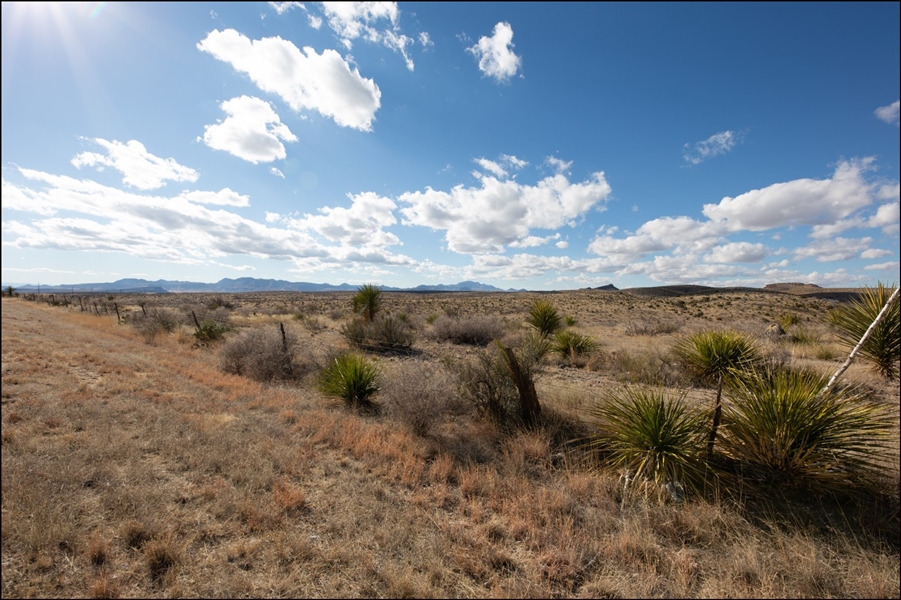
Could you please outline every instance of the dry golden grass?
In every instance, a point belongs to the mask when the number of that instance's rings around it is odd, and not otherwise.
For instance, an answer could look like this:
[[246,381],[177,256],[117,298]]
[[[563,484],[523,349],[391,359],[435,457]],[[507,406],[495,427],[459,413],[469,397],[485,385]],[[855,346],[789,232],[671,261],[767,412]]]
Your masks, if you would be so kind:
[[[822,503],[811,499],[810,514],[793,519],[764,504],[742,505],[709,497],[675,505],[623,494],[619,473],[605,471],[566,442],[585,433],[584,410],[604,388],[630,381],[691,385],[673,370],[666,352],[678,335],[723,323],[762,336],[768,324],[791,310],[813,331],[830,302],[814,298],[743,292],[701,297],[659,298],[586,291],[542,295],[575,321],[574,329],[598,339],[600,358],[582,367],[547,363],[537,383],[546,423],[535,431],[504,431],[451,401],[455,391],[443,374],[443,357],[464,359],[480,349],[443,343],[419,334],[412,355],[377,356],[387,375],[409,378],[421,369],[423,393],[435,394],[434,385],[448,385],[447,398],[424,425],[411,414],[429,409],[393,389],[395,401],[407,403],[381,413],[356,414],[304,382],[266,385],[218,370],[218,347],[195,348],[190,324],[147,342],[139,329],[115,323],[117,318],[17,299],[2,299],[2,592],[4,597],[161,597],[180,596],[347,597],[899,597],[898,504],[885,519],[865,518],[844,505],[846,524],[815,518]],[[306,358],[322,366],[344,342],[338,330],[349,316],[350,294],[248,294],[223,297],[234,305],[227,319],[239,328],[284,326],[300,340]],[[388,294],[384,309],[407,314],[423,333],[429,314],[497,315],[515,336],[537,294]],[[829,372],[840,359],[819,359],[813,345],[785,338],[768,342],[768,353]],[[898,382],[883,382],[855,365],[846,375],[898,407]],[[210,294],[145,297],[147,309],[208,304]],[[626,335],[626,328],[637,322],[677,324],[677,331]],[[139,299],[117,297],[120,311],[140,311]],[[323,327],[305,327],[297,313],[318,318]],[[694,390],[689,397],[707,403],[710,391]],[[825,328],[818,344],[834,343]]]

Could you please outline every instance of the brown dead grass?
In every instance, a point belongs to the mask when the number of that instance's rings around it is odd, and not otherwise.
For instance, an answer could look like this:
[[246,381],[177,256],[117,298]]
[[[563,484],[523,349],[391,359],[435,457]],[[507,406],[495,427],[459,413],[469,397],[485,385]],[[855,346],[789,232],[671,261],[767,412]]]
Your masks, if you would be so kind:
[[[618,474],[601,470],[564,442],[584,434],[583,411],[604,388],[627,380],[650,381],[667,367],[665,351],[679,334],[724,323],[759,335],[789,308],[812,326],[829,305],[827,300],[746,292],[706,297],[642,298],[624,293],[573,292],[545,295],[609,356],[628,356],[578,368],[547,363],[537,385],[547,423],[536,431],[504,432],[459,405],[442,369],[444,356],[462,360],[481,350],[417,337],[413,356],[379,356],[386,373],[416,382],[428,396],[447,386],[447,402],[437,401],[424,425],[417,417],[425,408],[400,388],[390,389],[395,407],[380,414],[355,414],[302,382],[267,385],[219,370],[217,348],[195,348],[190,327],[146,341],[140,329],[116,324],[116,318],[8,298],[2,300],[2,589],[4,597],[310,596],[467,597],[898,597],[897,513],[889,533],[798,523],[774,513],[707,498],[676,505],[624,496]],[[323,363],[343,342],[338,332],[350,294],[253,294],[227,296],[235,323],[245,328],[283,324],[298,338],[307,358]],[[386,294],[386,306],[409,315],[423,332],[429,314],[496,315],[514,329],[522,326],[535,294]],[[783,339],[769,342],[769,353],[825,370],[837,368],[836,360],[820,360],[810,347]],[[897,407],[898,384],[883,382],[855,365],[847,375]],[[636,321],[679,324],[660,333],[625,335],[628,326]],[[171,295],[146,299],[175,310],[177,302],[204,305],[209,299]],[[319,316],[325,328],[307,328],[291,315]],[[117,298],[121,309],[141,311],[136,299]],[[698,389],[689,397],[708,403],[710,390]],[[826,330],[820,343],[833,343]]]

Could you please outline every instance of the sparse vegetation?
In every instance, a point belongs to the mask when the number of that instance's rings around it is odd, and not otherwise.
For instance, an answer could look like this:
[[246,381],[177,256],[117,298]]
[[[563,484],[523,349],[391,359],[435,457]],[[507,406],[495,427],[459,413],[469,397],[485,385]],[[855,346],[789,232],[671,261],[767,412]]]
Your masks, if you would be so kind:
[[441,341],[450,341],[456,344],[465,344],[483,346],[489,344],[492,340],[501,338],[505,332],[504,324],[496,317],[484,315],[476,315],[468,317],[455,317],[443,316],[434,318],[434,336]]
[[[838,301],[806,298],[799,308],[787,294],[740,292],[700,298],[686,296],[687,311],[672,317],[673,299],[586,290],[553,294],[561,313],[579,315],[578,333],[604,342],[585,358],[587,369],[560,369],[566,361],[544,359],[555,339],[524,323],[538,294],[390,294],[390,314],[419,334],[408,351],[362,359],[380,373],[361,411],[343,409],[345,397],[332,401],[317,390],[317,378],[259,380],[220,369],[225,351],[247,332],[267,332],[267,347],[278,357],[282,349],[281,322],[303,369],[332,364],[345,342],[340,326],[366,320],[349,312],[353,292],[222,294],[235,309],[209,308],[214,294],[117,294],[118,308],[131,327],[118,327],[113,305],[101,295],[69,296],[70,303],[51,307],[47,295],[24,293],[3,302],[2,455],[4,596],[394,597],[897,597],[899,593],[898,381],[872,377],[865,362],[852,364],[842,382],[858,382],[865,395],[841,387],[839,409],[873,404],[887,410],[890,438],[867,459],[878,470],[858,478],[852,462],[824,467],[837,478],[813,484],[808,474],[786,475],[759,459],[740,455],[728,439],[742,399],[731,387],[724,388],[722,423],[712,462],[717,485],[692,487],[692,477],[681,471],[633,464],[628,486],[622,477],[629,461],[613,463],[610,425],[590,417],[589,409],[630,393],[660,399],[659,424],[681,408],[686,418],[703,414],[692,458],[704,464],[710,410],[702,390],[680,391],[690,383],[667,338],[623,335],[628,323],[676,322],[688,333],[710,324],[694,318],[698,310],[743,331],[759,331],[779,315],[798,309],[805,327],[821,333],[821,345],[794,345],[788,336],[760,344],[786,366],[831,373],[837,365],[817,357],[819,346],[838,347],[817,323]],[[463,320],[483,315],[506,323],[501,348],[438,343],[425,317],[450,313]],[[541,416],[532,427],[523,427],[521,396],[503,350],[509,347],[535,386]],[[199,321],[218,320],[235,328],[213,352],[195,349],[193,310]],[[146,345],[139,323],[158,314],[173,317],[173,331]],[[485,379],[501,391],[499,418],[474,399]],[[312,335],[298,315],[334,315],[337,322]],[[780,500],[786,481],[809,480],[789,503]],[[591,434],[607,441],[594,452],[575,442]],[[834,447],[817,464],[845,456]]]

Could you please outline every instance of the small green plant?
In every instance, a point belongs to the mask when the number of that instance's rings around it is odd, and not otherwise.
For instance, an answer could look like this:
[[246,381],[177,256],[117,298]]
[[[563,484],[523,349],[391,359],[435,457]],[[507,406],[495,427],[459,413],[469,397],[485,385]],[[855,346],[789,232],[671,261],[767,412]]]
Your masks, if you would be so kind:
[[201,322],[197,320],[196,316],[192,313],[195,324],[195,329],[194,336],[197,344],[202,345],[206,345],[219,340],[231,329],[228,325],[211,320],[206,319]]
[[567,327],[571,327],[575,325],[576,324],[576,320],[574,317],[570,316],[566,316],[564,319],[565,324]]
[[704,432],[704,416],[687,407],[683,397],[669,398],[661,388],[652,389],[633,387],[626,387],[608,392],[604,400],[589,410],[589,414],[597,421],[598,432],[587,441],[589,446],[609,453],[609,464],[628,470],[635,479],[648,479],[659,485],[678,482],[693,487],[700,485],[704,475],[703,444]]
[[[840,340],[850,348],[855,347],[886,304],[896,286],[889,288],[880,282],[876,288],[865,287],[857,299],[830,312],[827,317],[828,322],[834,327]],[[892,378],[896,375],[895,364],[901,357],[901,302],[896,298],[881,321],[874,329],[859,352],[883,377]]]
[[791,327],[800,324],[800,317],[795,314],[785,314],[778,319],[779,325],[786,331]]
[[822,339],[822,337],[820,333],[809,328],[800,326],[793,328],[789,335],[789,340],[793,343],[801,345],[816,345],[820,343]]
[[739,332],[712,330],[697,333],[681,340],[675,345],[673,351],[687,369],[703,379],[716,382],[717,390],[716,399],[708,446],[708,455],[712,454],[722,413],[722,390],[725,382],[734,380],[736,376],[753,368],[760,359],[760,352],[755,342],[749,337]]
[[573,358],[587,355],[591,353],[595,346],[594,340],[589,336],[581,334],[571,330],[565,330],[557,332],[551,345],[551,350],[565,358]]
[[853,388],[834,388],[822,393],[829,377],[810,371],[793,371],[783,368],[772,368],[763,372],[745,376],[728,392],[732,402],[724,411],[721,450],[743,466],[746,474],[780,485],[800,485],[835,492],[848,491],[859,487],[869,488],[885,477],[892,438],[893,423],[889,413],[883,406],[871,401],[861,392]]
[[547,337],[553,334],[561,328],[562,318],[554,306],[549,301],[543,300],[536,300],[531,307],[527,321],[531,325],[543,336]]
[[380,310],[382,303],[382,292],[380,288],[372,284],[366,284],[359,287],[356,293],[352,299],[352,309],[354,313],[360,313],[365,320],[370,322],[373,321]]
[[319,387],[326,394],[342,398],[348,406],[356,407],[372,405],[371,398],[379,389],[379,372],[376,366],[361,355],[353,353],[346,353],[338,356],[323,370],[320,376]]

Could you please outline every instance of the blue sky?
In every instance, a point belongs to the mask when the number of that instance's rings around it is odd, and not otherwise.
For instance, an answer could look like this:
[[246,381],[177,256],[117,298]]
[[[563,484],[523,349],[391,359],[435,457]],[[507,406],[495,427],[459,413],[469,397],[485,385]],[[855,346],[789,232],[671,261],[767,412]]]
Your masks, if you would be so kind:
[[132,277],[210,282],[244,276],[304,281],[405,286],[475,280],[504,288],[569,289],[613,283],[619,287],[690,283],[719,286],[798,281],[834,287],[899,281],[899,3],[710,4],[416,3],[2,3],[2,278],[4,283],[82,284]]

